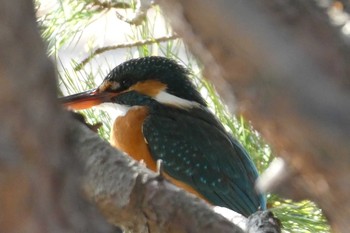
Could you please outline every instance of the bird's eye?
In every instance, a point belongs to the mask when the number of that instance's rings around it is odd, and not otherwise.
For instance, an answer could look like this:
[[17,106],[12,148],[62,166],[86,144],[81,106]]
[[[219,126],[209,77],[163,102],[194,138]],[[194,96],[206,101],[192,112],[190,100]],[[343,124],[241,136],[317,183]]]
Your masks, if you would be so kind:
[[120,82],[120,86],[123,88],[128,88],[131,84],[131,83],[130,79],[122,79]]

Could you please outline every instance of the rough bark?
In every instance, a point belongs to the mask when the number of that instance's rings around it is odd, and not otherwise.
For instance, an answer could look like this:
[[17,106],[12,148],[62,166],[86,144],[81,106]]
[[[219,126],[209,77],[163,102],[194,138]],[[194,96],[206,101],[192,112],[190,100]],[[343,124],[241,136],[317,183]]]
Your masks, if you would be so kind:
[[147,169],[141,164],[133,160],[126,155],[111,147],[108,143],[103,141],[98,135],[93,133],[87,128],[72,122],[70,124],[69,140],[85,171],[83,183],[85,193],[91,202],[95,203],[108,221],[125,229],[131,232],[150,232],[154,233],[161,232],[177,233],[194,232],[242,232],[240,229],[221,216],[213,212],[205,202],[193,196],[174,186]]
[[327,216],[335,231],[347,233],[349,226],[350,208],[349,189],[350,145],[348,141],[350,134],[349,54],[349,47],[344,38],[337,29],[330,24],[325,9],[318,7],[317,1],[286,1],[276,0],[265,2],[260,1],[202,0],[159,0],[159,4],[170,20],[175,30],[185,41],[194,54],[203,62],[208,78],[217,88],[230,108],[242,113],[260,131],[273,147],[274,151],[286,160],[294,176],[286,179],[288,183],[282,182],[276,190],[285,190],[284,194],[296,199],[309,198],[318,203]]

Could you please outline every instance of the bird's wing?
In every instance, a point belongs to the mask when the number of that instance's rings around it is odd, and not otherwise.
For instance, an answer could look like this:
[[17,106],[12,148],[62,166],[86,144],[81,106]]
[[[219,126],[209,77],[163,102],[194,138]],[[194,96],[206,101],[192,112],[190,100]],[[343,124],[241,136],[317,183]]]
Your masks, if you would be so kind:
[[[163,167],[165,172],[172,177],[185,183],[192,187],[214,205],[223,206],[247,216],[255,212],[262,203],[263,198],[254,191],[254,182],[257,177],[257,172],[255,167],[247,154],[238,143],[224,131],[220,123],[210,116],[210,121],[196,118],[184,112],[178,111],[167,111],[167,114],[150,114],[145,120],[143,127],[143,133],[152,155],[156,161],[159,159],[163,160]],[[210,114],[207,111],[202,114]]]

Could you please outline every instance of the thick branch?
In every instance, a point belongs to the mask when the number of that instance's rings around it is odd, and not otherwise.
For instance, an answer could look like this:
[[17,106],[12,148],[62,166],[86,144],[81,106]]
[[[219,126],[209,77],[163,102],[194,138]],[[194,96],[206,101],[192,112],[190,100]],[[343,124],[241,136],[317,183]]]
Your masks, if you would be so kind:
[[177,188],[148,170],[145,167],[112,148],[108,143],[101,140],[98,135],[93,133],[85,127],[72,121],[70,129],[70,139],[80,160],[85,166],[86,173],[84,180],[84,189],[89,199],[96,204],[101,211],[110,222],[133,232],[166,232],[170,233],[175,232],[179,233],[184,232],[241,232],[240,228],[238,228],[221,216],[213,212],[206,203],[192,196]]

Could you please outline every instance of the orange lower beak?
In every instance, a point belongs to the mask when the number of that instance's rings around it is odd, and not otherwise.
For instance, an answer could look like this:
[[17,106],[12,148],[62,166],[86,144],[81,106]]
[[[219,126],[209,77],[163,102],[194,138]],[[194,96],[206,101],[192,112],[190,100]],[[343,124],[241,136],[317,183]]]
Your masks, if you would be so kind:
[[60,98],[61,103],[66,107],[75,110],[80,110],[87,109],[100,104],[106,101],[106,94],[102,93],[99,92],[98,89],[94,89],[88,91],[68,96]]

